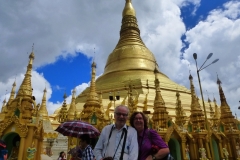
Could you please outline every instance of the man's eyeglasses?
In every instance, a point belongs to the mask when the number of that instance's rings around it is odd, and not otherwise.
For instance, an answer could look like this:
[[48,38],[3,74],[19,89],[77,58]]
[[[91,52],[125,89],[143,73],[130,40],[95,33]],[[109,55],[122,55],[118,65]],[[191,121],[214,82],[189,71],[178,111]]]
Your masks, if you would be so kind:
[[120,117],[120,116],[127,117],[128,115],[129,114],[115,112],[116,115]]

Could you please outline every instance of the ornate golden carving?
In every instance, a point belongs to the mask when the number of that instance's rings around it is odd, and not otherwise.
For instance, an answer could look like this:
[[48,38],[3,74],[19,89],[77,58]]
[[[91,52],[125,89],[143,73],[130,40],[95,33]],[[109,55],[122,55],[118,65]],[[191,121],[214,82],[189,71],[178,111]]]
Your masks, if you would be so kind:
[[19,121],[18,117],[16,116],[12,116],[11,118],[4,121],[0,122],[0,136],[2,135],[4,131],[10,124],[15,123],[15,124],[19,130],[20,131],[19,135],[21,136],[19,137],[25,137],[27,136],[28,128],[26,124],[21,124]]
[[174,124],[168,128],[167,131],[167,132],[164,138],[165,142],[168,142],[170,139],[173,132],[174,131],[176,131],[177,135],[182,139],[180,140],[186,142],[186,136],[185,138],[184,134],[182,134],[179,130],[177,125],[175,124]]

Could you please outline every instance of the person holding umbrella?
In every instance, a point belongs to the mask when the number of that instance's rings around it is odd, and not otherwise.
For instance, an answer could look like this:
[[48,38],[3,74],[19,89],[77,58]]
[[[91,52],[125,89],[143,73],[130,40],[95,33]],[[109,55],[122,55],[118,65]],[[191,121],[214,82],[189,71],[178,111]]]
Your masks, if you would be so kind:
[[128,118],[129,112],[129,110],[127,106],[126,106],[121,105],[116,107],[114,112],[115,124],[108,125],[104,127],[101,133],[98,141],[94,149],[94,154],[97,160],[137,160],[138,156],[138,148],[137,133],[136,131],[133,127],[125,125]]
[[[59,132],[60,133],[65,136],[80,138],[81,136],[85,137],[87,135],[89,139],[92,138],[97,138],[100,134],[99,130],[97,129],[92,125],[86,122],[84,122],[80,120],[75,120],[71,121],[67,121],[58,126],[58,127],[55,131]],[[81,156],[81,151],[76,154],[78,154],[77,159],[82,159],[78,156]],[[89,144],[89,143],[88,139],[86,143]],[[88,145],[85,146],[83,149],[85,149]],[[83,141],[85,142],[85,138],[84,137]],[[75,154],[73,158],[77,157],[75,156]],[[92,157],[92,156],[93,155],[89,156]],[[71,153],[70,151],[69,153]],[[88,150],[89,152],[89,149]],[[83,157],[82,158],[83,160]]]
[[90,139],[89,135],[85,134],[83,135],[81,135],[80,140],[80,144],[82,151],[82,156],[80,159],[78,156],[78,159],[85,160],[94,160],[94,158],[93,151],[90,145]]

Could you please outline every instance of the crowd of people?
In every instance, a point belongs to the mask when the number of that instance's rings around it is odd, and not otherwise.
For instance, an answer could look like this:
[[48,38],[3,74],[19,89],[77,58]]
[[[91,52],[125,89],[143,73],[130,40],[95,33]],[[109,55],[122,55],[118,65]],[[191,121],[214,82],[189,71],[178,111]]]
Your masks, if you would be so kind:
[[[146,116],[141,112],[134,112],[130,117],[130,126],[127,126],[126,123],[129,117],[129,109],[125,106],[121,105],[116,107],[114,112],[115,124],[108,125],[103,128],[99,138],[94,148],[90,143],[90,139],[88,135],[82,135],[80,138],[80,148],[72,156],[72,160],[158,160],[167,160],[170,155],[170,151],[168,146],[158,134],[155,130],[149,129]],[[64,160],[65,154],[61,152],[58,160]]]

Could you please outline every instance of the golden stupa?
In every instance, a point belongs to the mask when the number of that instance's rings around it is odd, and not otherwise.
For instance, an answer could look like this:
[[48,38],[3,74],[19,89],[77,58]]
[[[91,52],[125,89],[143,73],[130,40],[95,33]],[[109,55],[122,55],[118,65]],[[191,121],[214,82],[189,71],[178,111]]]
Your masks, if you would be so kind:
[[[122,13],[122,24],[120,32],[120,38],[115,48],[108,57],[103,74],[97,79],[92,79],[90,88],[85,89],[76,99],[77,108],[78,113],[87,109],[83,107],[88,100],[93,91],[93,86],[95,87],[94,91],[101,97],[101,103],[105,111],[104,120],[111,123],[113,114],[114,107],[120,104],[126,104],[129,108],[130,112],[139,111],[143,111],[146,113],[150,113],[149,118],[149,126],[157,130],[158,132],[169,145],[171,152],[175,159],[179,160],[198,159],[210,159],[214,160],[227,159],[236,159],[240,158],[239,152],[240,152],[238,140],[240,140],[239,123],[232,114],[231,110],[226,101],[221,85],[220,80],[218,80],[219,90],[221,105],[219,110],[216,100],[212,102],[210,100],[206,103],[207,121],[206,123],[203,109],[201,105],[202,103],[196,95],[192,75],[189,76],[190,84],[190,90],[172,81],[160,70],[153,53],[146,47],[140,36],[140,31],[137,22],[136,13],[132,5],[131,0],[127,0]],[[91,116],[84,120],[91,123]],[[100,122],[94,125],[99,128]],[[81,113],[77,118],[81,118]]]
[[[138,102],[137,107],[142,109],[144,106],[143,102],[146,96],[148,101],[147,105],[149,110],[152,110],[155,96],[155,86],[154,82],[155,78],[155,73],[160,80],[161,84],[161,91],[169,112],[173,118],[175,114],[175,103],[171,100],[175,100],[176,91],[180,91],[182,98],[182,103],[188,116],[190,113],[190,99],[191,95],[189,90],[185,87],[178,84],[169,79],[165,74],[161,72],[159,68],[153,53],[146,47],[140,36],[140,31],[138,27],[135,10],[132,5],[131,1],[127,1],[124,9],[122,15],[123,16],[119,42],[117,44],[115,48],[109,56],[106,64],[104,72],[96,81],[96,91],[99,95],[101,93],[104,100],[102,101],[105,107],[109,102],[109,93],[113,96],[117,95],[128,100],[128,95],[132,93],[132,98]],[[89,92],[89,88],[88,88],[80,94],[76,99],[76,103],[80,103],[84,104],[87,96]],[[116,103],[115,106],[123,102],[117,100],[113,102]],[[112,109],[115,107],[113,105]],[[153,72],[156,70],[156,73]]]

